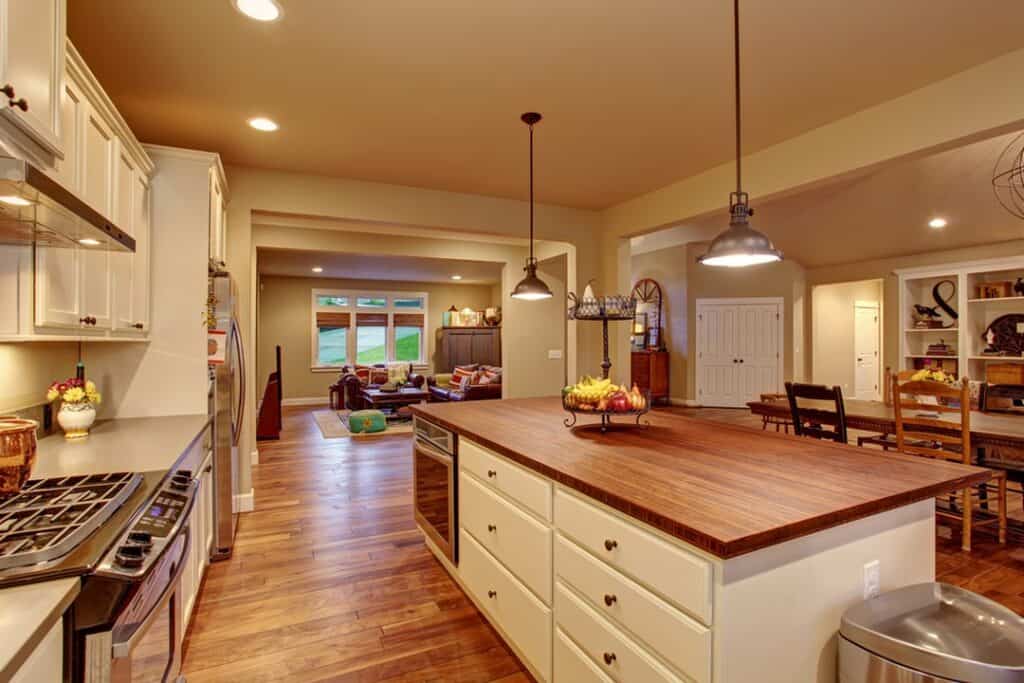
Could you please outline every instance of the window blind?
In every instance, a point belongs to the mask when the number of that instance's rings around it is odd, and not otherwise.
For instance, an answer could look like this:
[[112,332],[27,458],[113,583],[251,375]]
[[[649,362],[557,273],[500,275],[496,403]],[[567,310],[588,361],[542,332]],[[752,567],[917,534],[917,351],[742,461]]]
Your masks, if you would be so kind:
[[388,315],[385,313],[356,313],[356,324],[361,327],[382,326],[386,327],[388,324]]
[[346,312],[326,312],[318,311],[316,314],[316,323],[318,327],[350,327],[350,313]]
[[403,313],[394,313],[394,326],[411,327],[415,327],[424,328],[424,318],[423,314]]

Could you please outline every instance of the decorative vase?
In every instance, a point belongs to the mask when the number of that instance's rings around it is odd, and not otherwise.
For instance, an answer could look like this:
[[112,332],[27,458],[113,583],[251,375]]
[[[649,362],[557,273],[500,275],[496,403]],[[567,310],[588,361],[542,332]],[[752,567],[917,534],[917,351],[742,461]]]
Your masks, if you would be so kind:
[[36,440],[36,430],[39,424],[34,421],[11,416],[0,416],[0,495],[7,495],[19,492],[30,476],[36,460],[37,445]]
[[63,403],[57,415],[57,420],[64,432],[66,439],[71,440],[86,438],[89,434],[89,430],[96,418],[96,410],[92,403]]

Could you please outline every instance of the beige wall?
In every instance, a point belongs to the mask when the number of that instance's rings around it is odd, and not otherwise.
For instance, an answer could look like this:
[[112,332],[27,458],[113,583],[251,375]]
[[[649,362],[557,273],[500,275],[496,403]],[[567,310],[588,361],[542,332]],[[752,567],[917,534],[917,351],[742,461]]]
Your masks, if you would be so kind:
[[[783,379],[804,379],[804,317],[796,312],[798,307],[803,306],[806,283],[805,271],[801,265],[789,260],[779,263],[737,269],[733,268],[698,267],[690,268],[688,272],[688,290],[687,317],[691,321],[696,319],[696,299],[701,298],[778,297],[784,300]],[[696,362],[690,362],[687,373],[687,398],[696,399]],[[687,245],[687,263],[695,263],[698,256],[706,251],[707,243],[694,243]],[[696,325],[688,325],[688,348],[696,349]]]
[[0,413],[18,411],[45,403],[45,392],[51,381],[74,377],[78,358],[77,343],[69,342],[41,342],[37,343],[0,343],[0,387],[4,388],[0,396]]
[[[869,302],[881,305],[883,298],[883,283],[881,279],[813,286],[811,296],[813,366],[810,379],[815,383],[840,386],[847,397],[853,397],[855,393],[855,305],[859,302]],[[879,387],[881,387],[881,370],[885,362],[884,351],[880,347],[879,370]],[[884,312],[880,311],[881,315],[884,321]]]
[[655,279],[662,288],[663,297],[662,308],[664,342],[670,354],[670,396],[677,400],[684,400],[688,395],[687,373],[690,365],[688,325],[687,280],[689,264],[686,245],[678,245],[639,254],[631,256],[631,284],[643,278]]
[[273,371],[275,345],[282,346],[283,385],[285,398],[327,398],[327,387],[337,379],[338,371],[312,371],[312,325],[311,294],[313,289],[331,289],[424,292],[428,295],[427,355],[432,365],[436,362],[437,340],[436,333],[442,322],[442,313],[452,305],[481,309],[491,305],[492,286],[488,285],[467,285],[336,279],[261,276],[258,323],[257,393],[261,396],[269,373]]

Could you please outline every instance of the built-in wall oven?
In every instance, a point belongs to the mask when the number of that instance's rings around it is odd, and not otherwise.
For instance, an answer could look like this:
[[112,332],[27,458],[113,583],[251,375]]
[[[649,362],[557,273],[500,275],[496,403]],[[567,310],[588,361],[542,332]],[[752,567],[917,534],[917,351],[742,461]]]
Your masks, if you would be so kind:
[[430,540],[454,565],[458,565],[457,478],[457,435],[417,416],[414,420],[414,498],[415,518],[420,528]]

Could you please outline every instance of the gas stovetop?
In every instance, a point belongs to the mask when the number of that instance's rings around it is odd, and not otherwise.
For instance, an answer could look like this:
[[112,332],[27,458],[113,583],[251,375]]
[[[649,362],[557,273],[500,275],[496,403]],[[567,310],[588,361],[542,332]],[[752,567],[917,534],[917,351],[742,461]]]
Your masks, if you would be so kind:
[[143,480],[143,475],[134,473],[110,473],[47,479],[29,480],[20,493],[0,500],[0,571],[48,562],[66,555],[76,548],[115,513],[135,491]]

